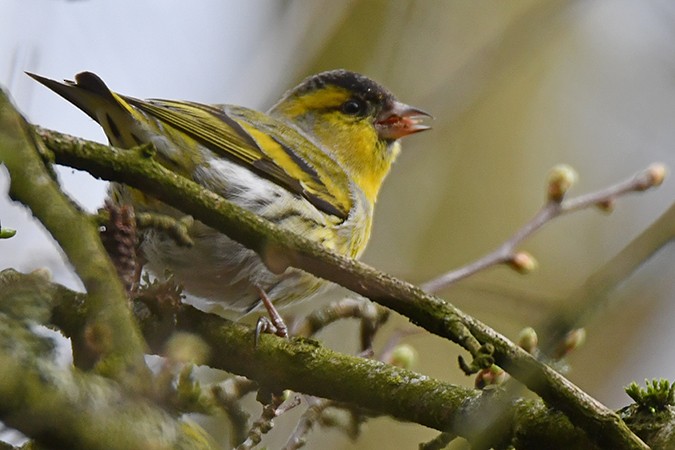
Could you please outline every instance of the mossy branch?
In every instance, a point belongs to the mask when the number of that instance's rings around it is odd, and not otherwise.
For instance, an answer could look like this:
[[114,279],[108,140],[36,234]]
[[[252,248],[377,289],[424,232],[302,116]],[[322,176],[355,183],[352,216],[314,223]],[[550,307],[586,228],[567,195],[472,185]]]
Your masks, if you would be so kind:
[[[46,448],[100,448],[126,450],[133,448],[174,449],[213,449],[218,448],[204,431],[194,424],[177,420],[160,408],[121,385],[103,377],[82,372],[52,361],[51,346],[48,339],[36,334],[31,327],[35,322],[48,323],[51,309],[56,298],[71,304],[81,295],[49,282],[44,271],[26,275],[7,270],[0,273],[0,397],[0,419],[5,424],[19,430]],[[89,317],[83,309],[77,308],[80,323],[88,322]]]
[[128,184],[171,204],[259,253],[264,261],[275,270],[282,270],[288,266],[297,267],[346,287],[400,313],[429,331],[458,343],[475,356],[479,355],[483,344],[489,343],[495,347],[494,355],[497,363],[549,403],[564,412],[574,424],[582,427],[602,445],[613,448],[647,448],[626,426],[616,414],[599,403],[551,368],[541,363],[500,334],[439,298],[429,295],[417,287],[383,273],[356,261],[339,256],[301,237],[282,229],[206,190],[195,183],[168,171],[155,161],[147,148],[120,150],[46,130],[37,131],[52,152],[56,163],[87,171],[95,176]]
[[[404,369],[373,360],[337,353],[307,338],[295,338],[288,341],[264,334],[254,346],[252,328],[182,305],[174,310],[175,327],[170,329],[158,325],[164,318],[145,314],[138,319],[148,341],[155,343],[154,352],[160,353],[176,330],[199,336],[212,350],[206,363],[211,367],[245,375],[269,391],[289,389],[357,406],[373,414],[384,414],[461,436],[476,444],[498,446],[508,443],[520,443],[518,449],[539,448],[599,449],[581,428],[573,426],[566,416],[537,400],[514,399],[498,389],[480,391],[450,384]],[[0,368],[0,376],[5,377],[0,390],[0,419],[33,437],[39,437],[41,432],[29,418],[35,409],[45,419],[38,422],[46,429],[61,427],[58,442],[89,442],[95,435],[86,434],[89,420],[98,421],[93,432],[104,426],[116,431],[129,420],[137,420],[125,438],[134,439],[150,424],[167,423],[156,428],[168,430],[165,439],[178,436],[174,423],[143,402],[126,399],[113,384],[99,377],[78,374],[38,362],[40,358],[31,355],[29,364],[16,357],[25,353],[17,350],[0,353],[0,363],[11,360]],[[12,270],[0,271],[0,290],[3,294],[0,306],[0,320],[7,316],[48,323],[59,328],[67,335],[78,332],[88,319],[83,307],[87,302],[86,296],[50,282],[42,273],[21,274]],[[69,427],[67,421],[77,419],[68,415],[54,424],[59,412],[35,403],[24,392],[36,390],[60,407],[82,412],[76,402],[84,401],[86,415],[77,426]],[[0,336],[0,348],[7,349],[10,341],[22,345],[13,331]],[[12,370],[19,364],[26,364],[23,374]],[[508,411],[495,422],[494,411]],[[25,415],[17,414],[16,408],[26,411]],[[95,448],[95,444],[77,447]],[[143,311],[142,304],[133,310]],[[125,448],[145,448],[133,445]],[[141,417],[147,411],[148,419]]]
[[147,374],[143,356],[144,344],[126,305],[126,295],[103,248],[96,228],[85,214],[76,207],[62,192],[38,152],[43,144],[39,139],[34,139],[34,132],[25,120],[12,106],[5,94],[0,89],[0,160],[7,168],[11,177],[10,196],[30,208],[34,216],[41,222],[63,249],[89,294],[87,330],[99,337],[94,359],[100,372],[141,389]]

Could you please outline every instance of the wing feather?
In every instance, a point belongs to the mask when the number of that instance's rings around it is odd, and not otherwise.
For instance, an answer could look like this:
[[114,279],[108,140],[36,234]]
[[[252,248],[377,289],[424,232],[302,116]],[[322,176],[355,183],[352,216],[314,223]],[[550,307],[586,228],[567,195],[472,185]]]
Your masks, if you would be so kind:
[[352,205],[349,178],[339,165],[326,153],[294,127],[257,112],[245,108],[225,105],[221,106],[163,100],[141,100],[125,97],[125,101],[141,112],[188,135],[218,155],[242,165],[273,182],[306,199],[323,212],[345,219],[348,215]]

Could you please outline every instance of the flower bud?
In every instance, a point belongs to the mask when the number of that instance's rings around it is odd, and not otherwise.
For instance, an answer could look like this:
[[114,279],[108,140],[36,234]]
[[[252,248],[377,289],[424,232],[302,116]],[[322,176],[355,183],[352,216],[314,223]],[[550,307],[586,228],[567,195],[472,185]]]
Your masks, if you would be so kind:
[[513,269],[522,274],[527,274],[535,270],[538,266],[536,259],[529,253],[524,251],[520,251],[513,255],[513,256],[508,263]]
[[554,354],[554,356],[558,359],[563,357],[584,344],[586,339],[586,332],[585,328],[577,328],[568,332]]
[[578,176],[575,170],[570,165],[560,164],[551,169],[548,176],[548,190],[547,194],[549,201],[553,201],[558,202],[562,201],[568,190],[576,183]]
[[526,351],[531,354],[537,349],[538,343],[538,337],[536,331],[531,327],[526,327],[519,333],[518,340],[518,345]]
[[502,368],[494,364],[488,368],[481,370],[476,376],[474,384],[477,389],[483,389],[488,386],[500,385],[504,383],[507,379],[508,375]]
[[667,173],[667,169],[665,165],[660,163],[654,163],[647,168],[640,176],[640,181],[636,189],[638,191],[643,191],[648,189],[654,187],[658,186],[662,184],[665,178]]
[[416,349],[412,346],[408,344],[403,344],[396,346],[391,355],[389,363],[395,366],[407,369],[410,369],[416,364],[418,357]]

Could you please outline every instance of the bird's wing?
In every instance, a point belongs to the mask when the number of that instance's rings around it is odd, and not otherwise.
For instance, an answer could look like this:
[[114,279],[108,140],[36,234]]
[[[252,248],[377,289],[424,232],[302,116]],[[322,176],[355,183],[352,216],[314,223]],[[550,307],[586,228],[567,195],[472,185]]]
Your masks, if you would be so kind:
[[240,107],[207,105],[189,102],[162,100],[142,100],[126,97],[121,98],[148,117],[158,121],[186,134],[219,156],[238,163],[267,179],[306,199],[321,211],[345,219],[349,213],[352,203],[349,180],[342,168],[325,152],[295,128],[259,112]]
[[[146,143],[148,138],[139,132],[139,126],[165,138],[180,149],[183,143],[171,141],[183,136],[188,136],[218,155],[236,163],[306,199],[318,209],[344,220],[352,207],[351,185],[345,172],[330,156],[294,127],[276,120],[270,116],[241,107],[204,105],[196,103],[161,100],[142,100],[116,94],[94,73],[83,72],[76,75],[75,81],[58,82],[35,74],[28,74],[71,102],[100,124],[113,145],[127,148]],[[189,175],[192,160],[186,149],[182,154],[163,155],[176,171]]]

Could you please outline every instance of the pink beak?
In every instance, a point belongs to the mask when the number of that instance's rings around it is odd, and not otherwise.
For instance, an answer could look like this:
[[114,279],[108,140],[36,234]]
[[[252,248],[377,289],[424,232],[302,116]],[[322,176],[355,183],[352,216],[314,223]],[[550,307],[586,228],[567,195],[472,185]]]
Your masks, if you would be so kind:
[[398,102],[394,102],[392,106],[381,113],[376,119],[374,124],[380,138],[387,140],[395,140],[411,134],[430,129],[430,126],[422,124],[421,121],[426,118],[432,118],[431,115],[417,108]]

